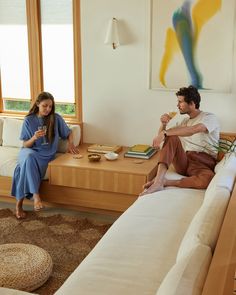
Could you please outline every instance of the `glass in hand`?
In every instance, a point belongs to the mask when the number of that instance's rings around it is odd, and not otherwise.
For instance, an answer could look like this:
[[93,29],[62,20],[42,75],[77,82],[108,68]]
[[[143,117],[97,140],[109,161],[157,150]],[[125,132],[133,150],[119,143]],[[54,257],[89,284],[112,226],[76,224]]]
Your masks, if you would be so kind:
[[47,145],[48,143],[46,138],[47,126],[45,125],[41,126],[40,127],[39,125],[38,130],[43,131],[44,131],[45,136],[44,134],[43,138],[43,141],[41,145]]
[[171,120],[172,119],[177,115],[177,110],[171,110],[168,114]]

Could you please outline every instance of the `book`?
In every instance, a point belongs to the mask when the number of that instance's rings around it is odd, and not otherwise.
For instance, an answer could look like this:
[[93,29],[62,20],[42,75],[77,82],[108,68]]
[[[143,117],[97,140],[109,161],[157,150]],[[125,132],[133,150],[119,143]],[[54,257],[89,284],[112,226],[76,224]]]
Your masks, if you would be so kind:
[[117,145],[107,145],[97,144],[93,144],[91,145],[87,148],[88,153],[89,152],[98,153],[104,153],[104,154],[109,152],[113,152],[118,153],[122,150],[122,147]]
[[131,147],[130,147],[129,151],[136,152],[141,152],[143,153],[150,149],[151,147],[150,145],[142,144],[137,144],[135,145]]
[[150,146],[145,152],[137,152],[130,149],[128,151],[129,154],[138,155],[146,155],[154,148]]
[[153,148],[151,148],[149,152],[147,154],[135,153],[137,154],[131,153],[128,151],[124,154],[124,157],[138,158],[143,159],[148,159],[152,157],[157,151],[157,149]]

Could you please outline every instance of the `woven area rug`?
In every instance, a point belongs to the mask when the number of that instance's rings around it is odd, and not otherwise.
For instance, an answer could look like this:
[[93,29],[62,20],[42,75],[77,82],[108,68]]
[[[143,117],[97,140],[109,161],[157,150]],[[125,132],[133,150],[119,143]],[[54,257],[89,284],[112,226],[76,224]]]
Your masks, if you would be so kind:
[[28,212],[26,220],[17,220],[10,209],[0,209],[0,244],[13,243],[27,243],[39,246],[47,251],[51,255],[53,262],[53,271],[48,281],[40,288],[31,292],[34,293],[44,295],[51,295],[57,290],[80,263],[88,254],[109,228],[110,224],[103,225],[94,223],[86,219],[58,214],[50,215],[49,216],[42,212]]

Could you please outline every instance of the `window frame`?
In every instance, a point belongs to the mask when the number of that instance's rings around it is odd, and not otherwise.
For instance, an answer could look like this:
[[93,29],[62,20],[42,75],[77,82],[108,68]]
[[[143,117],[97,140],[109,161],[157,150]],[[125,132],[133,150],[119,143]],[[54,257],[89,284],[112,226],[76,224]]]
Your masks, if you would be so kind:
[[[28,33],[29,68],[30,82],[30,95],[31,93],[30,103],[32,106],[38,94],[43,91],[43,79],[42,42],[41,33],[40,0],[25,0],[26,2],[27,29]],[[73,18],[73,34],[74,74],[74,86],[75,108],[75,116],[62,115],[66,121],[70,123],[82,125],[82,80],[81,76],[82,74],[81,65],[82,67],[81,58],[81,43],[80,20],[80,0],[72,0]],[[0,116],[20,117],[24,117],[26,113],[24,112],[20,112],[8,111],[3,109],[3,100],[1,88],[1,72],[0,74]],[[10,98],[6,98],[4,99],[15,100]]]

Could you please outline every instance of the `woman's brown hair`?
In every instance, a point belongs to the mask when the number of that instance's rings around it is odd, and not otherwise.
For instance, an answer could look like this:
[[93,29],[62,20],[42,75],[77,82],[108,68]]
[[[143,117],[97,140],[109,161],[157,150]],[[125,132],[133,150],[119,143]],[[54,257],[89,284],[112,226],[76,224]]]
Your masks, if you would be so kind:
[[38,96],[36,100],[26,116],[29,116],[33,114],[37,115],[39,111],[39,107],[38,106],[42,101],[50,99],[52,102],[52,108],[50,112],[47,116],[43,117],[44,123],[42,124],[46,125],[47,129],[46,137],[49,142],[52,142],[54,138],[55,134],[54,132],[55,118],[55,104],[54,97],[48,92],[41,92]]

